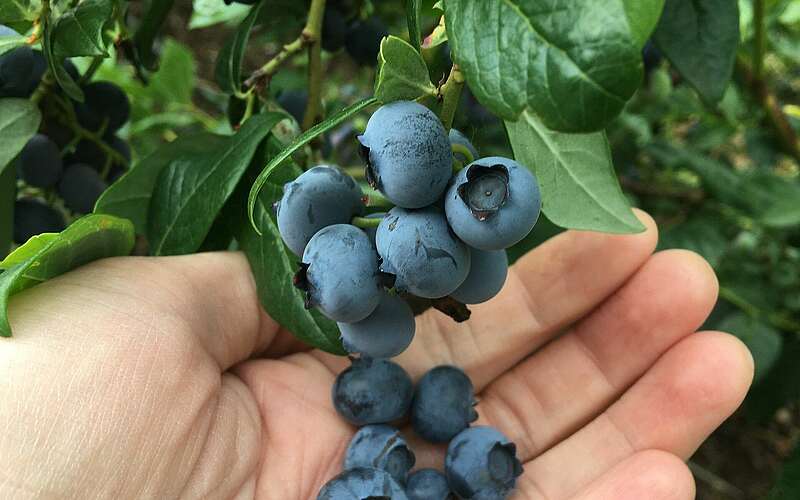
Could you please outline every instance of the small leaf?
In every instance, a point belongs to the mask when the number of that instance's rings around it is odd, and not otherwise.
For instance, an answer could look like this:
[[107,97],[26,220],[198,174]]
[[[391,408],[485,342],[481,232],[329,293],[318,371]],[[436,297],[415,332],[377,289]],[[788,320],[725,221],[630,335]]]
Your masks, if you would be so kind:
[[113,9],[113,5],[110,0],[85,0],[63,14],[56,20],[53,28],[54,46],[54,54],[59,57],[90,56],[108,56],[103,38],[103,30],[110,19]]
[[653,37],[654,41],[661,52],[690,84],[694,87],[706,102],[714,104],[721,100],[732,75],[739,38],[739,14],[737,0],[666,0],[662,16]]
[[54,78],[64,92],[72,99],[79,102],[83,102],[84,98],[83,92],[66,70],[63,63],[65,57],[55,54],[55,43],[53,35],[53,26],[48,20],[44,24],[44,37],[42,41],[42,48],[50,73]]
[[665,0],[623,0],[627,17],[631,31],[639,47],[643,48],[658,24],[661,15],[663,10]]
[[36,105],[26,99],[5,98],[0,100],[0,174],[9,165],[12,159],[16,157],[28,141],[37,132],[41,119],[41,113]]
[[[340,333],[336,324],[323,316],[316,309],[306,310],[304,298],[301,292],[293,286],[292,279],[297,269],[297,258],[286,248],[281,239],[275,218],[271,210],[272,204],[282,197],[282,189],[270,183],[263,186],[254,208],[255,227],[243,220],[240,225],[237,240],[249,261],[255,277],[261,304],[270,316],[304,342],[328,352],[339,355],[346,354],[339,339]],[[262,228],[264,235],[260,235],[255,232],[254,227]]]
[[4,258],[10,250],[13,239],[14,209],[16,194],[16,173],[14,168],[8,168],[3,171],[0,168],[0,259]]
[[566,228],[617,233],[637,233],[646,229],[632,212],[628,201],[622,192],[613,167],[608,140],[604,132],[588,134],[564,134],[549,130],[529,112],[525,112],[517,122],[506,122],[509,138],[517,161],[534,171],[540,181],[543,200],[543,211],[554,224]]
[[420,8],[420,0],[405,0],[409,37],[412,47],[419,53],[421,49],[420,43],[421,37],[419,18]]
[[[161,59],[158,72],[153,74],[150,79],[148,88],[160,100],[171,105],[190,105],[195,87],[196,75],[196,64],[192,50],[172,39],[168,39],[164,42],[161,52]],[[181,113],[185,118],[186,112]]]
[[150,200],[159,175],[168,164],[177,158],[194,155],[206,157],[222,148],[226,141],[226,137],[203,132],[182,136],[170,143],[164,145],[134,165],[132,169],[106,190],[97,201],[94,212],[112,215],[133,221],[137,234],[144,235],[146,232]]
[[731,333],[741,340],[748,348],[752,354],[755,362],[755,368],[754,383],[761,381],[775,364],[781,353],[783,342],[781,334],[770,326],[746,315],[742,312],[738,311],[723,319],[716,328],[722,331]]
[[217,0],[192,0],[192,12],[188,28],[192,30],[209,27],[217,24],[226,23],[240,23],[247,15],[250,11],[251,6],[237,3],[226,4]]
[[133,225],[126,220],[104,215],[88,215],[76,221],[61,233],[40,235],[20,247],[0,263],[0,269],[6,269],[0,276],[0,336],[11,336],[11,328],[8,322],[7,310],[9,301],[14,294],[92,261],[108,257],[126,255],[132,250],[134,243]]
[[299,136],[279,154],[274,157],[263,169],[254,182],[249,194],[247,208],[249,220],[259,235],[261,230],[256,224],[254,217],[255,204],[260,191],[272,173],[279,166],[297,150],[323,133],[337,126],[365,108],[376,103],[377,99],[373,97],[358,102],[347,107],[313,127]]
[[377,99],[384,103],[400,100],[413,100],[426,95],[433,96],[436,92],[435,86],[431,83],[427,67],[420,53],[405,41],[395,36],[389,36],[384,38],[380,46],[378,75],[376,79],[375,90],[375,95]]
[[236,187],[247,168],[258,146],[276,124],[286,117],[280,113],[263,113],[250,118],[235,135],[230,137],[219,151],[207,157],[196,157],[180,158],[172,162],[160,174],[151,199],[147,233],[152,255],[174,255],[194,252],[200,247],[219,212]]
[[603,129],[619,114],[642,81],[643,73],[640,49],[628,23],[622,0],[589,1],[585,0],[482,0],[445,0],[445,18],[454,61],[459,65],[472,92],[481,104],[508,121],[515,121],[523,110],[529,107],[549,129],[564,132],[591,132]]
[[137,62],[150,71],[155,71],[158,67],[158,59],[153,50],[153,45],[160,29],[167,17],[173,5],[175,0],[150,0],[149,4],[140,24],[133,38],[136,51]]
[[217,61],[215,72],[215,76],[216,80],[223,92],[230,94],[241,95],[241,65],[250,35],[250,33],[262,7],[267,2],[261,1],[253,6],[249,14],[242,22],[232,37],[228,40],[219,54]]
[[423,41],[422,48],[429,49],[440,45],[448,41],[445,19],[443,15],[438,24],[430,34]]

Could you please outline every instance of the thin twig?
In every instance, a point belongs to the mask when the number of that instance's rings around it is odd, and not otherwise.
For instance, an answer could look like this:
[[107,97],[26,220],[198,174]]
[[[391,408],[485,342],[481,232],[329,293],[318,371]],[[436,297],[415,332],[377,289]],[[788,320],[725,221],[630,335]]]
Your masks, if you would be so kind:
[[309,40],[308,49],[309,60],[308,73],[308,101],[302,123],[303,130],[308,130],[322,119],[323,115],[322,96],[322,76],[321,39],[322,25],[325,9],[325,0],[312,0],[306,26],[303,31],[303,35]]
[[460,99],[465,80],[458,66],[459,65],[453,64],[451,71],[446,82],[441,86],[439,94],[442,101],[442,105],[440,113],[440,118],[446,130],[451,128]]

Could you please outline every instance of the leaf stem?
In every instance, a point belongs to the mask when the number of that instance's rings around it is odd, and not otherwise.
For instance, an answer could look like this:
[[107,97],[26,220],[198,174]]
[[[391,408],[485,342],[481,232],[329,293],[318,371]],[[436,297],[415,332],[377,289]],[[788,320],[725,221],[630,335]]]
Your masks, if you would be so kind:
[[374,228],[378,227],[383,219],[383,217],[375,217],[371,218],[367,217],[355,217],[351,220],[351,224],[355,226],[363,229],[368,228]]
[[40,82],[30,97],[30,101],[35,104],[38,105],[41,101],[48,93],[52,87],[54,80],[51,72],[48,68],[45,72]]
[[365,204],[369,207],[389,208],[393,208],[394,204],[389,200],[381,193],[375,189],[370,187],[365,187],[363,190]]
[[452,68],[447,80],[441,88],[439,94],[442,101],[442,105],[440,113],[440,118],[447,132],[451,128],[460,99],[465,80],[457,64],[453,64]]
[[308,55],[308,101],[302,123],[303,130],[308,130],[322,119],[323,110],[322,101],[322,75],[321,42],[322,25],[325,9],[325,0],[312,0],[306,26],[303,31],[303,35],[309,40]]

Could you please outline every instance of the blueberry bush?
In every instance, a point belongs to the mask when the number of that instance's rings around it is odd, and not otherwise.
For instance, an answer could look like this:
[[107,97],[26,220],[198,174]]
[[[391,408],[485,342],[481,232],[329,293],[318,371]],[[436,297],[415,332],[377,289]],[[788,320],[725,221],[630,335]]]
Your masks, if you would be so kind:
[[[720,277],[720,299],[706,327],[731,331],[746,343],[756,359],[756,382],[741,413],[692,460],[702,498],[800,498],[800,383],[800,105],[800,0],[139,0],[0,0],[0,336],[12,336],[5,309],[12,295],[96,259],[129,254],[163,256],[226,249],[243,251],[250,262],[264,309],[303,342],[353,360],[332,389],[333,405],[342,417],[360,428],[347,451],[344,471],[321,490],[319,498],[504,498],[521,472],[514,445],[494,429],[470,425],[477,419],[472,383],[458,367],[437,367],[414,384],[402,368],[388,360],[404,351],[415,337],[415,315],[434,307],[457,322],[470,318],[470,305],[490,301],[502,288],[511,263],[565,228],[623,234],[644,230],[631,207],[641,207],[655,216],[661,228],[660,248],[688,248],[704,255]],[[409,417],[416,435],[449,446],[445,470],[413,471],[414,450],[391,424]],[[755,478],[718,459],[728,454],[745,463],[764,462]]]

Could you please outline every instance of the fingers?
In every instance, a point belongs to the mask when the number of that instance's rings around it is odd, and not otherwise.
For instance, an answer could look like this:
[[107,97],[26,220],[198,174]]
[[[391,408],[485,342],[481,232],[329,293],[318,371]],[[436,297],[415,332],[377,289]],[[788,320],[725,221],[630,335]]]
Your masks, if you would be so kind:
[[10,315],[16,341],[72,343],[118,342],[125,337],[146,336],[155,332],[165,339],[183,343],[196,343],[214,359],[223,370],[259,351],[263,350],[275,340],[280,327],[264,313],[259,304],[253,277],[246,259],[239,253],[224,252],[161,258],[121,258],[98,261],[20,294],[11,302]]
[[482,394],[478,411],[485,421],[504,430],[516,444],[523,460],[527,460],[543,452],[584,425],[603,410],[650,367],[663,353],[679,340],[696,331],[713,308],[718,288],[714,273],[705,261],[695,254],[684,251],[669,251],[656,254],[621,288],[597,309],[568,332],[540,350],[494,382]]
[[[623,236],[589,232],[570,231],[557,236],[531,252],[512,267],[503,291],[488,303],[472,307],[472,320],[459,325],[440,313],[431,311],[417,318],[417,334],[410,348],[396,359],[415,377],[438,364],[454,364],[466,369],[478,390],[552,338],[563,328],[588,312],[626,281],[648,258],[655,247],[657,238],[655,224],[645,212],[636,212],[648,229],[645,233]],[[340,359],[320,354],[320,358],[336,372],[347,365]]]
[[533,478],[542,494],[549,498],[564,498],[577,493],[618,464],[640,451],[657,448],[686,460],[705,438],[740,405],[752,380],[753,360],[747,348],[736,338],[722,333],[698,333],[684,339],[662,356],[654,366],[615,403],[591,422],[561,443],[525,465],[526,474]]

